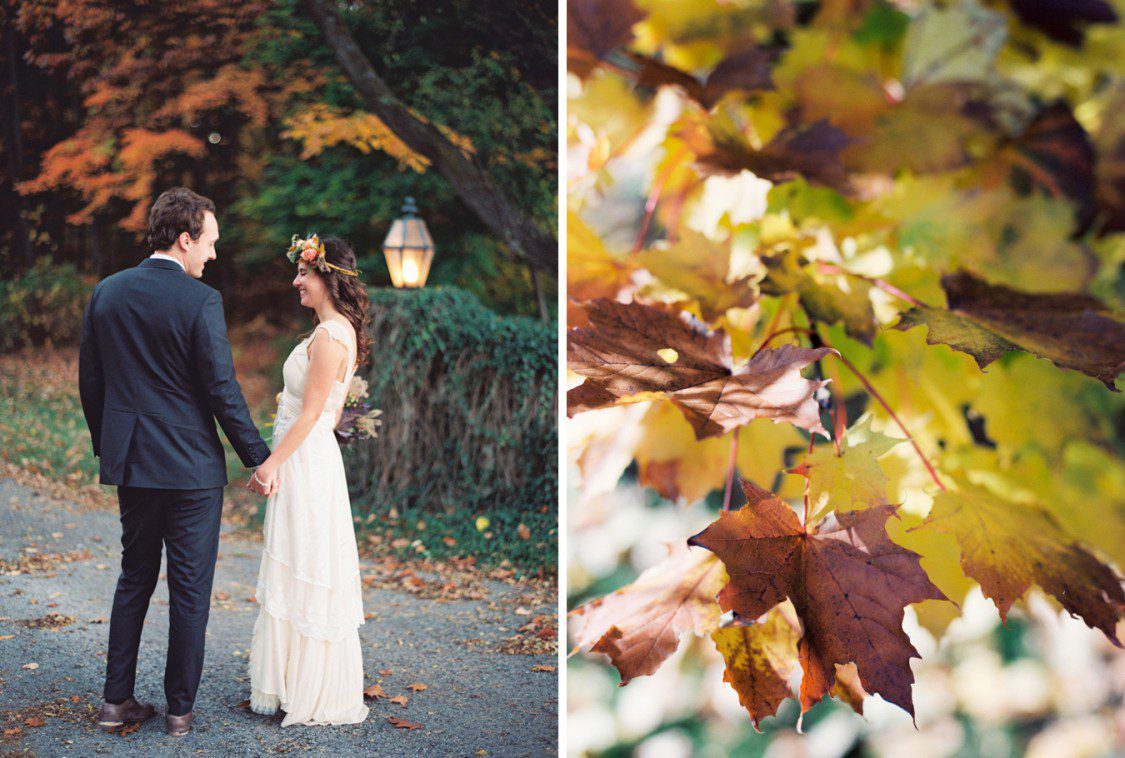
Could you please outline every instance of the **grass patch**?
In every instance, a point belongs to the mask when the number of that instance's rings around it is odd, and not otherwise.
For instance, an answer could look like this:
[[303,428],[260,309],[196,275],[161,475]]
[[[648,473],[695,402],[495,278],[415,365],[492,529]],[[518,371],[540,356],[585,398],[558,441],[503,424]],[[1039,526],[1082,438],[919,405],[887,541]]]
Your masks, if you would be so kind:
[[0,356],[0,458],[9,466],[32,476],[44,476],[79,487],[97,483],[99,465],[93,454],[77,390],[77,349],[19,353]]

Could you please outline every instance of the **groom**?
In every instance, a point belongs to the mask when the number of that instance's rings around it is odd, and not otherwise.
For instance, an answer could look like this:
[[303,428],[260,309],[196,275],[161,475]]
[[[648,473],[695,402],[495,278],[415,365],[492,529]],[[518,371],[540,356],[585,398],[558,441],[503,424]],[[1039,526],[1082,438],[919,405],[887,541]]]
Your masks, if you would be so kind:
[[162,193],[149,214],[147,239],[151,257],[100,282],[93,290],[82,327],[79,368],[80,397],[100,468],[100,483],[118,486],[123,552],[110,623],[106,678],[99,727],[114,727],[151,718],[155,709],[134,699],[139,641],[150,598],[158,579],[162,548],[166,546],[170,625],[164,684],[167,701],[166,730],[176,737],[191,731],[192,710],[204,660],[204,641],[218,545],[223,488],[227,481],[224,452],[214,424],[217,420],[244,465],[255,468],[271,453],[252,422],[234,372],[220,293],[199,281],[206,263],[216,258],[215,243],[219,236],[213,202],[183,187]]

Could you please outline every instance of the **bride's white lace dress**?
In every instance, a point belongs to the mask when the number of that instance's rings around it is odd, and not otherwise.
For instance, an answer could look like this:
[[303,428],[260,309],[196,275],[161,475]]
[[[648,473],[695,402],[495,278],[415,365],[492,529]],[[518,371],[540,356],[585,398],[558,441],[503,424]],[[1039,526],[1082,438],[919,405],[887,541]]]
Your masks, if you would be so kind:
[[[354,370],[355,351],[348,329],[336,321],[325,321],[316,326],[348,348],[349,368],[343,381],[335,382],[324,410],[307,438],[279,469],[280,490],[267,501],[264,529],[264,544],[256,593],[260,611],[254,628],[250,659],[251,709],[259,714],[274,714],[279,708],[287,713],[282,724],[345,724],[362,722],[369,713],[363,701],[364,674],[358,627],[364,623],[359,565],[353,522],[341,453],[333,432],[338,411],[342,408]],[[309,365],[307,347],[312,335],[293,350],[283,367],[284,386],[274,426],[273,447],[279,444],[300,412]]]

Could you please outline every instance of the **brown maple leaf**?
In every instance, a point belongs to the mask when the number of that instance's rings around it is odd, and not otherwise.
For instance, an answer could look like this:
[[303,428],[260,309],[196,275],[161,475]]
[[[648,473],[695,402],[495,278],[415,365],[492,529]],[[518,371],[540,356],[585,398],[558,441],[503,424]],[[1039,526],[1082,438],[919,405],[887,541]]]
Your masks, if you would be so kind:
[[1079,294],[1033,294],[989,284],[964,271],[941,278],[948,302],[948,310],[921,305],[904,313],[894,328],[904,331],[923,324],[928,327],[927,344],[942,343],[973,356],[982,369],[1010,350],[1022,350],[1051,361],[1061,368],[1080,371],[1101,381],[1113,391],[1116,377],[1125,370],[1125,322],[1094,298]]
[[615,49],[630,42],[633,36],[632,26],[648,15],[636,6],[632,0],[571,0],[567,5],[567,45],[568,65],[571,70],[584,77],[591,71],[599,60]]
[[404,729],[411,730],[422,729],[423,725],[420,723],[410,721],[406,719],[394,717],[389,717],[388,720],[394,727]]
[[379,684],[373,684],[364,689],[364,696],[370,698],[376,698],[380,699],[389,697]]
[[751,146],[743,135],[731,130],[730,125],[713,120],[690,121],[676,133],[695,154],[697,166],[708,173],[737,174],[746,169],[761,177],[779,184],[802,176],[811,183],[819,184],[844,192],[853,190],[840,152],[852,142],[845,132],[824,119],[809,125],[792,125],[781,130],[759,150]]
[[414,683],[407,686],[407,689],[417,692],[427,690],[428,686],[422,683]]
[[722,329],[710,331],[690,325],[683,314],[667,312],[648,305],[600,300],[586,304],[591,327],[571,330],[568,339],[568,366],[587,381],[567,394],[569,415],[618,402],[668,396],[693,426],[697,439],[720,436],[759,417],[788,423],[828,436],[820,421],[819,408],[812,395],[827,382],[804,379],[799,370],[835,351],[830,348],[809,349],[790,345],[759,351],[746,364],[734,367],[729,336]]
[[37,716],[32,716],[24,719],[23,724],[29,727],[41,727],[45,726],[47,722],[43,719]]
[[731,580],[719,594],[720,607],[747,619],[757,619],[788,597],[804,627],[797,651],[804,673],[799,694],[803,714],[833,688],[837,678],[836,667],[855,662],[863,689],[896,704],[913,715],[911,657],[920,657],[902,628],[905,605],[929,599],[946,599],[920,567],[919,556],[892,543],[884,527],[895,506],[878,506],[859,511],[831,515],[814,526],[803,525],[788,504],[774,494],[746,481],[742,484],[748,503],[737,512],[723,512],[718,520],[687,542],[712,550],[722,561]]
[[724,580],[721,563],[707,552],[686,550],[680,547],[661,562],[643,572],[633,583],[611,594],[580,607],[569,614],[570,629],[580,647],[607,654],[621,675],[621,684],[625,685],[635,677],[652,674],[678,647],[682,636],[689,632],[701,636],[711,633],[717,626],[720,613],[714,598]]
[[408,703],[408,698],[404,695],[399,695],[389,699],[389,702],[392,703],[401,705],[405,707]]
[[710,109],[729,92],[771,90],[775,88],[771,78],[771,55],[765,47],[750,46],[725,58],[702,80],[680,69],[651,57],[634,53],[629,56],[641,67],[636,74],[638,86],[653,87],[663,85],[677,86],[706,109]]

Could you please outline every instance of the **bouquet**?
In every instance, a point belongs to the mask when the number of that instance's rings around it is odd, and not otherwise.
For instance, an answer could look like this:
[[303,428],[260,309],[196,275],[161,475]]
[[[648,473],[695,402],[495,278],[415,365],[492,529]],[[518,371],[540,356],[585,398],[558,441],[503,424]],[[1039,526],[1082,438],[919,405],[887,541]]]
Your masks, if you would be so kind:
[[335,430],[336,437],[343,445],[357,439],[369,439],[377,436],[376,428],[382,425],[382,421],[379,417],[383,411],[372,407],[368,400],[368,384],[362,377],[354,376],[350,384],[340,419]]

